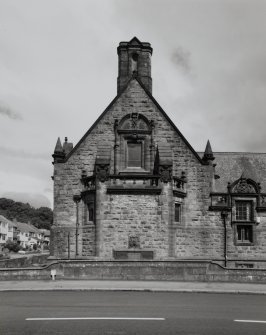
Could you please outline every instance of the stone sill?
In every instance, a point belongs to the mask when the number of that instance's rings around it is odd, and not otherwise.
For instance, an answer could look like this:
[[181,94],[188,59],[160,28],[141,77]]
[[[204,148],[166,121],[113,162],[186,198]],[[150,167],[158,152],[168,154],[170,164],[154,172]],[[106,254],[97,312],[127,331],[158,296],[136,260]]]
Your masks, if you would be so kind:
[[235,245],[238,246],[254,246],[255,245],[254,242],[236,242]]
[[144,175],[150,175],[151,173],[150,171],[143,169],[145,168],[137,167],[133,167],[129,168],[124,169],[126,170],[122,170],[119,172],[119,176],[129,175],[131,176],[132,174],[132,176],[141,174]]
[[107,193],[110,194],[161,194],[162,189],[159,187],[146,186],[142,187],[139,186],[135,187],[131,185],[130,186],[128,185],[123,186],[119,185],[120,186],[114,186],[110,187],[110,185],[107,189]]

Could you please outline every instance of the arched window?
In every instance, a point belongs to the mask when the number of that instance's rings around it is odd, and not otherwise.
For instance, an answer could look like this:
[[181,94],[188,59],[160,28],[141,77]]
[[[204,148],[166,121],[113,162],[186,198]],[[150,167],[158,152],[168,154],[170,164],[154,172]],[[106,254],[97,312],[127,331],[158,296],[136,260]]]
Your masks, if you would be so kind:
[[235,236],[235,245],[250,245],[254,243],[255,229],[257,223],[255,218],[256,214],[257,198],[256,194],[260,193],[259,192],[259,184],[252,180],[242,176],[228,187],[231,195],[232,200],[232,224],[234,228]]
[[135,73],[138,71],[138,59],[139,55],[137,53],[133,53],[131,57],[131,63],[132,73],[136,72]]
[[93,202],[89,202],[87,205],[88,209],[88,221],[90,222],[94,222],[94,204]]
[[120,148],[115,152],[115,157],[116,165],[115,169],[117,173],[130,172],[149,172],[152,170],[151,163],[151,158],[152,154],[150,149],[152,146],[152,129],[151,124],[144,115],[137,113],[132,113],[125,116],[119,123],[117,128],[116,141],[116,148]]

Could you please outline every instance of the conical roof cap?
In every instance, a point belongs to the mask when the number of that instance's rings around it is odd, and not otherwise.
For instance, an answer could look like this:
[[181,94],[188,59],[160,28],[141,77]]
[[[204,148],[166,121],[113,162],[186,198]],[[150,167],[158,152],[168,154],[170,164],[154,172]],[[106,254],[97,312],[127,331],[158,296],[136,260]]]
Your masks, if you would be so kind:
[[206,146],[204,154],[207,155],[213,155],[213,153],[210,142],[208,139]]
[[60,137],[58,137],[54,152],[55,153],[59,153],[63,152],[63,148],[61,142]]
[[203,157],[203,160],[206,161],[210,161],[214,160],[214,157],[210,142],[208,139],[205,150]]

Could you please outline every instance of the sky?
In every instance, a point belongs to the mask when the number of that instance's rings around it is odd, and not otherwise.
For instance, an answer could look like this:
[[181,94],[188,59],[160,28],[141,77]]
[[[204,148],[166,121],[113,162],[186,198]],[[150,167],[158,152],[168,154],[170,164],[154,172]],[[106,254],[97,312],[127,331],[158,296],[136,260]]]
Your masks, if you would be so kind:
[[142,41],[151,43],[153,50],[152,63],[153,95],[196,151],[203,151],[209,138],[213,151],[254,152],[266,152],[265,112],[266,100],[266,0],[86,0],[0,0],[0,196],[29,203],[35,207],[45,206],[53,207],[53,183],[51,178],[53,174],[52,155],[58,136],[63,141],[65,136],[75,145],[116,95],[116,83],[118,72],[117,47],[120,41],[129,41],[135,36]]

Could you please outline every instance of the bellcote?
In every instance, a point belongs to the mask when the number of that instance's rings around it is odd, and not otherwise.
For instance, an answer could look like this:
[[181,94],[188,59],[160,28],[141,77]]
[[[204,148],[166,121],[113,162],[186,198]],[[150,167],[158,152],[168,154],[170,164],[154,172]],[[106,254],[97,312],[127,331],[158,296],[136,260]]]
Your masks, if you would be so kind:
[[117,92],[120,93],[126,85],[129,79],[133,76],[137,77],[142,83],[149,92],[152,93],[151,63],[151,57],[153,49],[151,47],[150,43],[145,42],[141,42],[135,37],[128,42],[120,42],[117,49],[118,57],[118,71],[117,88]]

